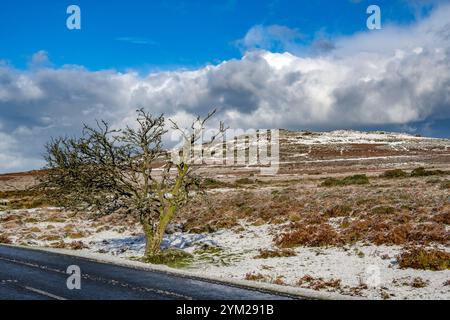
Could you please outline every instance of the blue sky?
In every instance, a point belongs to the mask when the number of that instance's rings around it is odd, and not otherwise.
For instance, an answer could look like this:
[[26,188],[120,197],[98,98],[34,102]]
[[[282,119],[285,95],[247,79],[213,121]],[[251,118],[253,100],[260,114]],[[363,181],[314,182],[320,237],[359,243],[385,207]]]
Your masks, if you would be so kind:
[[[180,123],[189,123],[191,118],[217,108],[219,117],[233,128],[250,129],[275,128],[324,131],[342,129],[398,131],[435,137],[450,138],[450,0],[392,0],[388,1],[356,0],[290,0],[188,0],[184,1],[104,0],[13,0],[0,3],[0,172],[20,171],[42,167],[43,146],[51,137],[78,134],[82,123],[91,123],[96,119],[105,119],[118,128],[133,122],[136,109],[143,107],[155,114],[162,113]],[[368,30],[366,8],[374,3],[381,8],[382,30]],[[81,30],[67,30],[67,7],[73,3],[81,8]]]
[[[235,41],[241,38],[255,25],[282,25],[298,31],[303,36],[297,40],[306,45],[320,34],[331,38],[363,31],[366,27],[366,7],[374,1],[284,0],[176,0],[153,1],[133,0],[122,1],[116,0],[73,0],[69,1],[55,0],[16,0],[12,1],[2,1],[0,15],[1,59],[6,59],[17,67],[25,68],[32,54],[40,50],[46,50],[55,66],[70,64],[82,65],[92,70],[109,69],[125,70],[129,68],[140,70],[154,70],[197,67],[207,64],[241,57],[242,53]],[[383,22],[410,23],[416,19],[418,12],[417,6],[409,5],[410,1],[402,0],[376,1],[383,10]],[[82,31],[70,31],[65,27],[66,9],[71,4],[77,4],[82,9]],[[430,6],[422,6],[424,12]]]

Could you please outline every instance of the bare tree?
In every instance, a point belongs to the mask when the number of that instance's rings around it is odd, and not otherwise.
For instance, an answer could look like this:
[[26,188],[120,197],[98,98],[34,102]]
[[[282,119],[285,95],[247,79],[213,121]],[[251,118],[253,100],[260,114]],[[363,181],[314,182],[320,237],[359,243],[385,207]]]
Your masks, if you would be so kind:
[[[47,144],[45,157],[48,171],[38,186],[50,197],[57,200],[61,206],[75,210],[94,210],[107,214],[111,213],[120,208],[125,208],[129,213],[137,215],[144,231],[146,242],[145,257],[159,255],[161,242],[168,226],[178,211],[190,198],[190,191],[200,186],[200,178],[196,175],[189,161],[190,155],[184,153],[179,163],[172,162],[167,151],[163,147],[163,137],[168,132],[165,128],[165,119],[163,115],[155,117],[141,109],[137,113],[137,128],[127,127],[122,130],[112,129],[106,121],[97,122],[96,128],[85,125],[80,138],[55,138]],[[214,110],[203,119],[199,117],[194,121],[190,130],[183,130],[175,122],[171,121],[173,129],[181,132],[185,146],[193,144],[200,139],[206,122],[215,114]],[[226,130],[222,122],[216,135],[212,136],[211,143]]]

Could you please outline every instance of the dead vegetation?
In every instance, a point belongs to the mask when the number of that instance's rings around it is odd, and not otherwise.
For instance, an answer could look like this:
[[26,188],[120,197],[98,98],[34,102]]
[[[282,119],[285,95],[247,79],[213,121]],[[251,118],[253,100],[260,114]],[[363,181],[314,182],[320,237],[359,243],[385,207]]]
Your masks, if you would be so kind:
[[210,189],[225,188],[229,188],[234,186],[232,184],[221,181],[220,180],[209,177],[208,177],[204,179],[203,180],[202,184],[205,189]]
[[260,249],[258,255],[253,258],[258,259],[267,259],[271,258],[288,257],[296,256],[296,255],[295,251],[287,249],[278,250]]
[[414,288],[423,288],[428,286],[429,285],[429,281],[426,281],[419,277],[415,277],[417,278],[414,278],[410,285]]
[[13,210],[21,209],[25,209],[40,208],[53,205],[54,203],[46,199],[40,194],[33,190],[15,190],[13,191],[0,191],[0,199],[3,201],[0,201],[0,209]]
[[446,190],[446,189],[450,189],[450,181],[444,181],[443,183],[442,181],[441,188],[441,189]]
[[290,248],[300,246],[305,246],[314,247],[338,245],[343,243],[339,234],[328,224],[305,225],[301,223],[295,223],[290,226],[294,230],[275,237],[275,244],[283,248]]
[[[236,254],[231,258],[227,247],[196,247],[192,256],[182,256],[177,252],[169,256],[155,258],[147,262],[167,264],[174,267],[184,267],[191,264],[228,266],[233,264],[244,256],[252,260],[252,265],[259,265],[255,272],[244,271],[236,276],[250,280],[285,285],[295,285],[316,290],[334,291],[354,295],[364,295],[365,290],[374,290],[362,282],[354,287],[348,286],[338,279],[339,273],[313,269],[316,265],[295,257],[279,264],[288,270],[290,261],[297,261],[302,266],[292,263],[295,272],[277,269],[276,260],[262,260],[300,256],[305,251],[323,255],[329,251],[317,247],[338,246],[357,263],[365,264],[367,259],[376,258],[393,268],[412,268],[422,270],[448,270],[448,255],[450,214],[448,156],[436,156],[437,165],[427,164],[426,168],[414,168],[419,163],[427,163],[428,158],[414,160],[414,164],[405,166],[405,158],[388,164],[383,160],[330,162],[334,157],[363,156],[370,150],[370,156],[389,156],[391,151],[379,146],[345,147],[341,155],[341,145],[330,151],[329,146],[313,145],[308,156],[300,158],[308,164],[291,163],[282,167],[280,173],[287,174],[274,177],[264,176],[247,169],[224,169],[219,174],[207,170],[203,184],[206,194],[196,196],[191,203],[181,209],[170,232],[208,233],[231,228],[238,238],[247,239],[254,226],[264,226],[264,244],[259,244],[247,252]],[[140,237],[139,219],[119,212],[105,216],[76,215],[60,210],[21,210],[38,205],[27,203],[35,196],[17,191],[0,194],[0,242],[80,250],[88,248],[92,251],[113,254],[108,244],[97,244],[105,241],[101,233],[114,238]],[[414,276],[399,280],[398,285],[417,289],[435,285],[435,281]],[[369,248],[364,250],[365,245],[398,245],[406,249],[396,258],[397,248],[389,248],[386,255],[383,247],[375,249],[381,254],[373,256]],[[395,296],[383,288],[376,292],[385,299]],[[314,270],[318,273],[298,279],[299,268],[305,274]],[[443,278],[438,283],[449,287],[450,282]],[[309,153],[308,147],[303,147],[301,154]],[[293,249],[300,246],[312,248]],[[289,158],[293,163],[297,158]]]
[[448,172],[441,170],[427,170],[427,169],[423,167],[419,167],[414,169],[409,173],[401,169],[397,169],[389,170],[385,171],[380,177],[384,178],[393,179],[411,177],[421,177],[440,176],[448,174]]
[[380,177],[385,178],[391,179],[400,178],[404,178],[408,176],[407,172],[401,169],[394,169],[392,170],[388,170],[383,173]]
[[[282,168],[288,176],[264,177],[248,171],[224,170],[219,176],[208,170],[207,178],[203,180],[206,196],[196,196],[189,205],[182,208],[174,221],[180,231],[194,233],[208,233],[223,229],[233,229],[238,234],[246,230],[241,225],[242,220],[252,226],[271,225],[270,233],[277,248],[253,253],[259,259],[291,256],[293,248],[300,246],[314,247],[331,246],[345,246],[360,242],[364,244],[410,246],[449,245],[448,227],[450,223],[449,176],[448,166],[443,168],[431,164],[425,168],[395,169],[395,164],[386,166],[381,162],[368,164],[346,162],[338,163],[318,162],[303,168],[294,165],[291,172],[301,172],[305,175],[289,175],[292,169]],[[109,230],[118,230],[116,226],[137,225],[139,220],[130,221],[130,214],[78,219],[60,211],[40,216],[7,211],[0,219],[0,234],[14,234],[14,241],[25,244],[32,244],[39,240],[46,241],[52,245],[68,246],[73,242],[63,243],[63,239],[83,242],[83,237]],[[0,192],[0,211],[49,205],[32,201],[35,195],[18,191]],[[336,154],[326,151],[328,146],[314,146],[311,155],[328,159]],[[84,220],[89,226],[89,233],[84,229],[62,230],[60,224],[77,224]],[[357,146],[363,151],[370,147],[371,152],[382,152],[376,146]],[[49,224],[38,231],[31,228],[37,223]],[[309,152],[306,146],[302,153]]]
[[443,251],[435,249],[428,249],[420,247],[412,247],[410,248],[405,248],[404,250],[397,258],[400,268],[404,269],[407,268],[426,270],[438,271],[450,269],[450,253]]
[[287,284],[285,282],[283,276],[274,276],[264,275],[260,273],[256,272],[250,272],[245,275],[244,279],[248,281],[254,281],[270,283],[283,286]]
[[83,242],[82,241],[66,242],[61,239],[61,240],[53,242],[50,245],[51,248],[61,249],[80,250],[85,249],[89,249],[89,246],[87,245]]
[[86,240],[87,237],[109,230],[119,233],[124,230],[128,235],[138,230],[138,221],[133,221],[130,216],[115,214],[108,216],[99,217],[84,213],[75,214],[53,208],[41,208],[30,210],[25,209],[5,211],[0,214],[0,242],[7,243],[11,243],[13,239],[14,244],[29,246],[40,246],[75,250],[88,249],[90,246],[90,240]]
[[0,243],[3,244],[10,244],[12,243],[8,236],[4,234],[0,234]]
[[[379,245],[428,245],[434,243],[448,245],[450,238],[446,229],[450,222],[450,205],[448,201],[448,193],[437,184],[429,185],[425,179],[417,180],[409,176],[402,179],[395,179],[387,185],[379,178],[372,179],[371,184],[349,185],[344,188],[318,188],[314,180],[298,180],[287,187],[280,187],[278,182],[265,181],[269,189],[248,189],[236,191],[232,189],[226,192],[212,193],[208,195],[208,203],[199,199],[182,213],[180,222],[185,226],[185,231],[210,232],[223,228],[232,228],[237,226],[239,220],[245,220],[254,225],[259,225],[267,223],[277,227],[274,236],[274,243],[281,248],[292,248],[298,246],[340,246],[354,243],[359,241]],[[361,178],[353,178],[346,181],[356,181]]]
[[322,278],[315,278],[309,275],[306,275],[300,279],[297,283],[298,286],[304,287],[315,290],[332,289],[341,289],[341,287],[342,283],[340,279],[335,279],[325,280]]
[[[266,189],[253,189],[231,188],[226,192],[217,192],[207,191],[209,196],[198,196],[187,206],[181,210],[178,218],[174,221],[184,232],[199,233],[208,233],[223,229],[234,228],[239,233],[239,221],[243,220],[253,225],[272,224],[273,228],[274,244],[283,249],[301,246],[317,247],[322,246],[340,246],[354,243],[359,241],[379,245],[427,245],[433,243],[448,245],[449,235],[446,229],[450,223],[450,205],[448,201],[448,191],[441,188],[439,184],[430,185],[424,180],[409,181],[410,177],[403,179],[393,180],[390,185],[381,184],[381,179],[372,181],[371,185],[356,185],[343,188],[317,188],[316,180],[298,180],[285,187],[280,187],[280,182],[265,181]],[[71,218],[70,213],[58,211],[50,211],[47,215],[11,213],[0,216],[0,228],[6,231],[21,233],[28,234],[33,223],[46,222],[54,227],[63,223],[77,225],[77,219]],[[78,216],[93,225],[96,232],[105,231],[116,225],[135,225],[139,222],[129,216],[118,213],[110,216],[96,217],[92,221],[83,216]],[[75,229],[59,232],[58,226],[55,230],[41,230],[40,235],[49,241],[55,237],[54,241],[67,238],[78,240],[86,235]],[[209,182],[217,186],[223,184],[218,180]]]
[[262,281],[267,279],[268,278],[260,273],[251,272],[253,273],[247,273],[245,276],[245,280],[252,281]]
[[365,185],[370,183],[369,178],[365,175],[352,175],[354,176],[349,176],[341,179],[335,178],[328,178],[324,180],[321,184],[322,187],[337,187],[341,186],[358,185]]
[[167,266],[175,268],[185,267],[192,263],[193,257],[192,255],[184,251],[170,248],[159,253],[158,254],[141,258],[139,260],[147,263],[168,265]]
[[429,285],[429,281],[424,279],[420,277],[413,277],[415,278],[411,279],[408,277],[403,277],[405,278],[395,279],[391,282],[397,286],[406,286],[418,289],[427,287]]
[[308,246],[312,247],[329,246],[337,246],[354,243],[360,241],[368,243],[373,243],[377,245],[386,245],[421,244],[438,243],[447,244],[449,239],[448,234],[444,226],[437,224],[416,224],[398,223],[394,224],[392,220],[380,220],[372,218],[368,218],[364,220],[354,220],[346,227],[336,230],[327,223],[314,225],[305,225],[297,223],[290,226],[292,231],[285,232],[280,235],[276,236],[274,240],[277,245],[283,247]]
[[427,170],[423,167],[421,167],[414,169],[411,173],[411,177],[425,177],[443,175],[447,173],[441,170]]

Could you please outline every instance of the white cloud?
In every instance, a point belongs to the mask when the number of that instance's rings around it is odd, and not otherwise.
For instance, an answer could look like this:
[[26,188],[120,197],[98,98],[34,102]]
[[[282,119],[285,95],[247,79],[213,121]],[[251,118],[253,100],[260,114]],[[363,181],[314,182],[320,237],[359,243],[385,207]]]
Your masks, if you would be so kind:
[[41,67],[48,66],[50,65],[50,61],[48,56],[48,52],[45,51],[45,50],[41,50],[32,55],[31,60],[29,66],[32,67]]
[[255,49],[276,50],[276,51],[281,50],[290,51],[297,50],[298,46],[298,41],[305,37],[298,31],[298,30],[279,25],[271,25],[267,26],[261,25],[256,25],[249,30],[243,39],[238,40],[236,44],[244,51]]
[[[264,50],[247,52],[242,59],[226,61],[217,66],[209,66],[193,71],[158,72],[142,77],[135,73],[119,73],[112,70],[93,72],[77,66],[34,68],[24,72],[0,63],[0,171],[29,169],[39,163],[43,145],[51,136],[77,134],[82,122],[91,122],[98,117],[119,125],[133,120],[135,108],[144,107],[155,113],[165,113],[182,121],[193,114],[205,114],[214,107],[220,108],[220,117],[233,127],[250,128],[278,127],[293,128],[348,128],[366,126],[407,125],[413,122],[450,118],[450,6],[445,6],[435,11],[430,17],[410,26],[385,26],[382,31],[363,33],[334,40],[334,50],[316,57],[302,57],[287,53],[273,53]],[[280,27],[271,31],[287,41],[297,36]],[[42,61],[45,55],[40,53],[37,60]],[[252,44],[252,39],[248,38],[245,44]]]

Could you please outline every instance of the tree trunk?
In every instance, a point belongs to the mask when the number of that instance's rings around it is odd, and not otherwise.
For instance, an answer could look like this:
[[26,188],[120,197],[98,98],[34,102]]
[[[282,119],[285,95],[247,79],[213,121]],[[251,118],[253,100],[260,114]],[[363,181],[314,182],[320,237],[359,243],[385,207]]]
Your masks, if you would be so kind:
[[143,221],[142,224],[145,237],[146,244],[145,247],[145,251],[144,256],[147,257],[155,254],[153,247],[154,236],[154,232],[153,227],[151,224],[146,221]]
[[156,232],[150,242],[148,250],[148,254],[151,255],[155,255],[161,252],[161,244],[163,237],[159,235],[159,232]]
[[[168,225],[172,219],[177,209],[177,205],[173,202],[170,201],[166,202],[163,201],[159,223],[155,229],[147,220],[144,224],[144,230],[146,237],[146,246],[145,255],[146,257],[150,256],[155,255],[161,252],[161,244]],[[182,185],[189,168],[187,164],[182,164],[184,165],[178,167],[178,175],[176,179],[176,182],[172,190],[172,196],[176,199],[179,195],[180,189]]]
[[165,234],[168,225],[172,219],[175,212],[177,208],[175,205],[170,205],[170,207],[165,208],[163,212],[164,212],[161,216],[158,226],[155,231],[151,240],[149,250],[152,254],[156,254],[160,252],[161,248],[161,243]]

